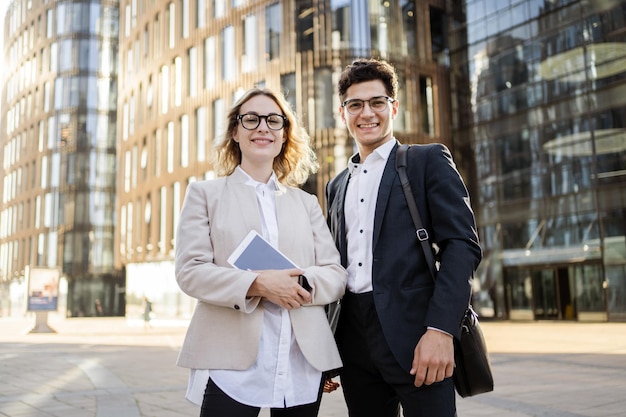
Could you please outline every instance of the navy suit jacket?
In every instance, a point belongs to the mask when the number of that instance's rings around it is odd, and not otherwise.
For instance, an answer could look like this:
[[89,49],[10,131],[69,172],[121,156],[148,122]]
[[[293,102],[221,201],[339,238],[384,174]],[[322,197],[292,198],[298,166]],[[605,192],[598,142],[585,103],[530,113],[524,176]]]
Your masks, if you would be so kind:
[[[407,172],[423,225],[428,231],[431,243],[436,243],[439,249],[437,257],[440,263],[436,281],[432,279],[415,230],[396,169],[397,143],[391,152],[383,173],[378,193],[374,219],[372,280],[374,301],[384,334],[391,350],[403,369],[410,370],[416,344],[429,326],[436,328],[458,337],[460,333],[460,321],[468,305],[471,292],[471,281],[482,256],[473,215],[467,190],[448,149],[443,144],[416,145],[409,148],[407,156]],[[347,266],[347,246],[345,228],[344,205],[346,190],[350,175],[346,168],[326,185],[327,221],[341,255],[342,266]]]

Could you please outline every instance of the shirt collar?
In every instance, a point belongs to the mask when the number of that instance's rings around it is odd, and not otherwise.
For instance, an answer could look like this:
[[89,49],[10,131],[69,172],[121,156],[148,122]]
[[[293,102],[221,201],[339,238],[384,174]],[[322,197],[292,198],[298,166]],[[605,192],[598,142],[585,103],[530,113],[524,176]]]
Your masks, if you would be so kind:
[[267,183],[263,183],[255,180],[239,166],[237,166],[237,170],[244,174],[246,178],[246,184],[252,186],[256,188],[259,184],[264,187],[273,191],[279,191],[280,189],[278,181],[274,171],[271,175]]
[[[372,153],[372,155],[376,154],[379,158],[385,161],[388,159],[391,152],[394,147],[398,142],[396,138],[392,138],[392,140],[390,140],[376,148]],[[351,175],[353,174],[355,169],[357,168],[360,163],[360,156],[357,151],[349,160],[348,169]]]

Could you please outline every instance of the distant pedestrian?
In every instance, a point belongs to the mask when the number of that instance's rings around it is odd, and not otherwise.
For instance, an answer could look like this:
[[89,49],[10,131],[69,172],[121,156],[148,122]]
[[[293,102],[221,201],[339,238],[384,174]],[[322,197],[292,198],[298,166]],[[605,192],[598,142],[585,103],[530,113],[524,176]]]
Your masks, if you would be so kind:
[[150,320],[151,320],[152,306],[152,302],[146,297],[144,297],[143,304],[143,310],[144,328],[146,328],[151,327]]
[[94,304],[95,310],[95,315],[99,317],[103,315],[103,311],[102,306],[100,299],[96,299]]

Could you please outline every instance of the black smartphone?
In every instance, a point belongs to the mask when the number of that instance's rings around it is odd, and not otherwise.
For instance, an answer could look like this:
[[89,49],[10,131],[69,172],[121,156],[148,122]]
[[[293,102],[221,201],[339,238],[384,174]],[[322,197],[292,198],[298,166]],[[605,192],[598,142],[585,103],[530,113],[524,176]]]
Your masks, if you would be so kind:
[[303,287],[306,290],[310,292],[311,292],[312,288],[308,282],[307,278],[303,275],[299,275],[298,277],[298,281],[299,285]]

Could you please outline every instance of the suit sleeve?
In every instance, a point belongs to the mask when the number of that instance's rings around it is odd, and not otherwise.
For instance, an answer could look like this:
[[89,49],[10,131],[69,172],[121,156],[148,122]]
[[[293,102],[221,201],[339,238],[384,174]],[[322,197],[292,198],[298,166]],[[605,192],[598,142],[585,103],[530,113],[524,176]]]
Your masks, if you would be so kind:
[[424,177],[428,216],[430,220],[431,241],[436,243],[439,249],[438,257],[439,265],[433,296],[430,301],[426,319],[426,326],[438,328],[456,336],[459,336],[459,324],[470,299],[472,278],[482,255],[469,195],[462,178],[455,165],[448,149],[442,144],[431,146],[424,162],[425,166]]

